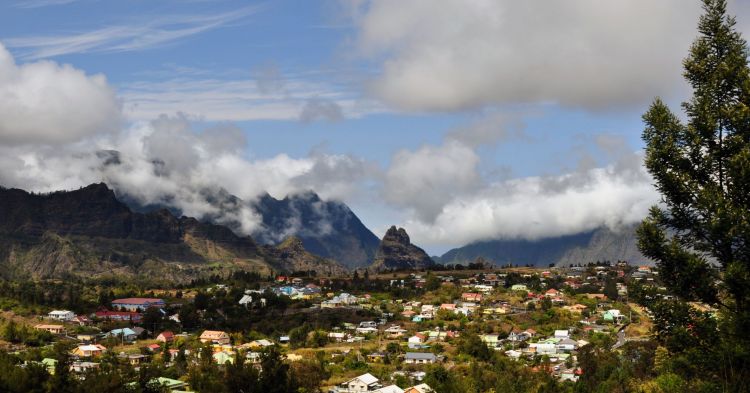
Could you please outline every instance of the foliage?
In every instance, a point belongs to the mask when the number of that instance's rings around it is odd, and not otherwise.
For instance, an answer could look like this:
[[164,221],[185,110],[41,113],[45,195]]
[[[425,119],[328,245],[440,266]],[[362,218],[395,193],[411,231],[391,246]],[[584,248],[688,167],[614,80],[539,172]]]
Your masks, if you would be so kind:
[[[704,13],[697,27],[700,33],[684,62],[684,76],[693,88],[693,97],[682,105],[688,120],[684,124],[658,98],[643,117],[646,124],[643,138],[647,145],[645,163],[663,197],[663,205],[652,208],[649,216],[638,229],[639,247],[645,255],[657,261],[661,278],[668,289],[681,300],[654,305],[659,338],[676,359],[683,359],[700,372],[686,378],[696,383],[718,383],[724,391],[747,391],[750,387],[750,299],[750,195],[750,73],[747,60],[749,53],[746,42],[736,30],[734,18],[726,15],[726,0],[704,0]],[[684,301],[697,301],[720,309],[716,319],[691,309]]]

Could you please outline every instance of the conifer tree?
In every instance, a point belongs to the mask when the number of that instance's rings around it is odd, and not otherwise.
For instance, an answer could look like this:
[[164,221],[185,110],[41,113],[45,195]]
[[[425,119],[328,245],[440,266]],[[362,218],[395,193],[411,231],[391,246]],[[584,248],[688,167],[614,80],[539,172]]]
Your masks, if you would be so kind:
[[[735,27],[735,19],[727,15],[726,0],[703,0],[703,12],[698,25],[699,36],[694,42],[684,63],[684,76],[693,90],[693,97],[682,105],[687,120],[683,122],[658,98],[643,117],[646,125],[643,135],[646,146],[645,164],[662,196],[662,203],[652,208],[648,217],[638,229],[639,247],[643,254],[657,261],[660,275],[667,287],[683,302],[697,301],[720,309],[717,321],[682,304],[662,304],[656,307],[663,320],[657,326],[660,337],[672,351],[692,352],[691,361],[701,365],[695,369],[721,383],[726,391],[746,391],[750,374],[750,341],[747,334],[750,329],[750,79],[747,44]],[[679,314],[682,324],[670,319]]]

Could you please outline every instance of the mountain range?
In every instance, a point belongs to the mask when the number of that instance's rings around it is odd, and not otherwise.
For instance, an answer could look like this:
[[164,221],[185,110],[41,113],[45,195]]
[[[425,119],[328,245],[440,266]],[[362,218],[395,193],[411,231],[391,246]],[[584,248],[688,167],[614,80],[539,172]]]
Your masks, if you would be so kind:
[[220,273],[240,269],[270,274],[285,271],[311,270],[328,274],[341,274],[347,270],[335,261],[311,254],[299,246],[300,242],[292,238],[277,246],[257,244],[250,236],[240,236],[227,227],[197,220],[189,217],[177,217],[170,211],[162,209],[144,213],[135,212],[117,198],[114,192],[104,184],[93,184],[78,190],[45,194],[33,194],[17,189],[0,189],[0,274],[10,277],[59,278],[67,275],[100,276],[111,274],[153,277],[178,281],[202,275]]
[[641,264],[653,264],[653,262],[641,254],[637,247],[637,240],[635,234],[635,225],[630,225],[615,231],[608,228],[602,228],[577,234],[532,240],[492,240],[475,242],[459,248],[452,249],[441,256],[438,261],[444,264],[465,264],[473,261],[480,257],[497,265],[503,266],[508,264],[519,265],[548,266],[565,266],[600,261],[616,261],[621,260]]
[[155,274],[160,277],[178,280],[237,269],[251,270],[269,274],[276,272],[313,271],[328,275],[343,275],[349,270],[367,267],[376,270],[401,269],[424,269],[436,263],[465,264],[481,258],[497,265],[566,265],[599,261],[627,260],[634,263],[651,263],[638,252],[633,226],[616,231],[604,228],[577,234],[536,240],[493,240],[477,242],[451,250],[439,257],[430,258],[422,249],[412,243],[404,228],[391,227],[381,241],[341,202],[323,200],[311,191],[276,199],[267,194],[252,202],[245,202],[222,190],[205,192],[205,198],[222,212],[231,212],[248,203],[261,218],[261,225],[249,236],[240,234],[239,224],[209,216],[198,219],[182,216],[178,210],[164,205],[142,205],[103,184],[93,184],[78,190],[35,195],[22,190],[0,188],[0,276],[62,277],[69,274],[88,275],[124,274],[129,275]]

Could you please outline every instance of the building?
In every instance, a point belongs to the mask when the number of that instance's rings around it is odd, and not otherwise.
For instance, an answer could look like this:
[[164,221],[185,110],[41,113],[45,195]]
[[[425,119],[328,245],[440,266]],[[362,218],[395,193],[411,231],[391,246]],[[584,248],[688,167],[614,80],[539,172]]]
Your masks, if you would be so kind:
[[478,293],[463,293],[462,295],[462,299],[463,301],[474,302],[481,302],[482,298],[482,294]]
[[230,336],[225,332],[221,331],[217,331],[205,330],[201,335],[199,340],[203,343],[210,342],[214,344],[225,345],[230,343]]
[[134,312],[137,311],[143,311],[151,307],[162,308],[166,306],[166,304],[164,300],[156,298],[125,298],[123,299],[117,299],[112,301],[111,305],[113,309],[118,310],[125,309],[125,310]]
[[128,342],[132,342],[136,340],[138,335],[133,329],[127,328],[123,328],[121,329],[116,329],[112,330],[105,335],[105,337],[113,337],[120,340]]
[[122,311],[98,311],[94,314],[96,318],[117,321],[129,321],[134,323],[138,323],[142,321],[142,316],[139,312]]
[[402,393],[405,391],[396,385],[390,385],[378,389],[373,391],[373,393]]
[[343,383],[338,387],[330,391],[336,393],[349,393],[372,392],[382,388],[378,378],[368,373],[366,373]]
[[156,340],[159,341],[166,343],[174,341],[174,336],[173,332],[169,331],[164,331],[157,336]]
[[437,357],[435,354],[431,353],[411,352],[407,352],[404,359],[404,363],[409,364],[432,364],[437,362]]
[[415,386],[406,388],[403,393],[435,393],[434,389],[433,389],[428,385],[423,383]]
[[75,315],[76,314],[71,311],[65,310],[54,310],[48,313],[48,318],[60,321],[68,321],[72,320],[75,316]]
[[63,334],[65,333],[65,329],[63,325],[38,324],[33,327],[37,330],[43,330],[53,334]]
[[88,344],[86,345],[80,345],[73,350],[72,353],[74,356],[83,357],[94,357],[102,355],[106,351],[106,347],[99,344]]

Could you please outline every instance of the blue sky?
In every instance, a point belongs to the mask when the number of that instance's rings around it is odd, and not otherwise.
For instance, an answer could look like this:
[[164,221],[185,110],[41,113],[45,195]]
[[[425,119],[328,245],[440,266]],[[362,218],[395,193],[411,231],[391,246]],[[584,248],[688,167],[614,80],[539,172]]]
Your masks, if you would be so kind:
[[[278,193],[296,192],[307,186],[327,197],[345,200],[378,236],[391,224],[402,225],[433,253],[471,241],[504,237],[541,237],[633,222],[654,199],[647,176],[634,181],[623,170],[639,171],[641,116],[654,96],[662,96],[675,108],[688,91],[679,79],[680,63],[693,36],[699,6],[671,0],[650,9],[649,1],[620,2],[608,8],[591,0],[576,0],[564,6],[535,0],[524,4],[510,2],[338,1],[127,0],[9,0],[0,4],[0,41],[20,68],[49,61],[83,71],[90,80],[102,73],[120,106],[113,122],[127,135],[143,135],[139,128],[162,114],[187,119],[186,132],[200,136],[203,129],[230,128],[243,134],[232,147],[248,168],[272,166],[281,184],[260,182]],[[19,158],[36,153],[38,160],[25,160],[17,173],[0,177],[6,183],[42,189],[74,185],[72,180],[25,184],[19,180],[31,164],[47,157],[40,146],[48,146],[51,140],[19,138],[0,140]],[[69,146],[127,144],[124,136],[103,143],[96,130],[75,138],[54,137]],[[329,172],[343,175],[340,185],[330,178],[320,183],[314,169],[319,156],[348,165]],[[217,184],[250,199],[259,191],[238,187],[230,180]],[[566,209],[566,197],[581,194],[581,206]],[[744,2],[731,2],[743,29]],[[544,188],[580,176],[576,186]],[[528,209],[528,214],[510,214],[507,205]],[[613,201],[591,208],[587,198]],[[197,154],[208,162],[206,150],[201,148]],[[635,189],[632,198],[619,197]]]

